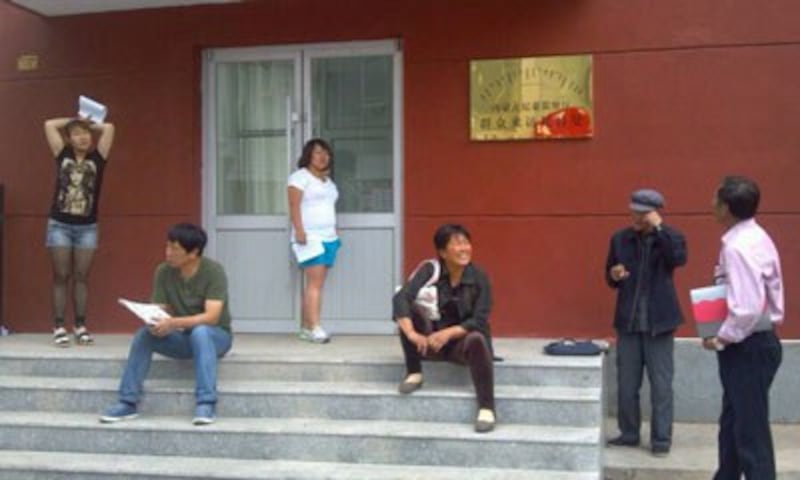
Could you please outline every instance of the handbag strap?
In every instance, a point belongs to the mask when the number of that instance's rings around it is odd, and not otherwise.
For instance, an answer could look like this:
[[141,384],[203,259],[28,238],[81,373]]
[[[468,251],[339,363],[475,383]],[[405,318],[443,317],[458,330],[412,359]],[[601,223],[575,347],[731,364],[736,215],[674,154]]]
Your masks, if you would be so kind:
[[441,270],[440,262],[436,259],[426,259],[419,263],[409,276],[410,281],[426,263],[431,263],[433,266],[433,273],[431,277],[426,281],[422,288],[428,287],[438,282],[440,276]]

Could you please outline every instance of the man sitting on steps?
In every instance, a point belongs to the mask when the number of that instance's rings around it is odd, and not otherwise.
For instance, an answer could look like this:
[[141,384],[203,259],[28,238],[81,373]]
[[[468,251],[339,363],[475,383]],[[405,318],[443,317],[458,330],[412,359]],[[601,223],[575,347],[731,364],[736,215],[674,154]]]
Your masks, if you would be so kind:
[[137,405],[143,393],[143,383],[149,371],[153,352],[157,352],[168,357],[182,359],[193,359],[196,379],[196,405],[193,425],[206,425],[215,422],[217,360],[228,352],[232,345],[231,318],[228,308],[227,279],[223,268],[219,263],[201,256],[207,240],[206,233],[198,226],[187,223],[174,225],[167,233],[166,260],[156,268],[151,301],[162,306],[172,316],[160,320],[154,325],[143,327],[135,334],[119,389],[119,402],[108,409],[100,419],[104,424],[137,418]]

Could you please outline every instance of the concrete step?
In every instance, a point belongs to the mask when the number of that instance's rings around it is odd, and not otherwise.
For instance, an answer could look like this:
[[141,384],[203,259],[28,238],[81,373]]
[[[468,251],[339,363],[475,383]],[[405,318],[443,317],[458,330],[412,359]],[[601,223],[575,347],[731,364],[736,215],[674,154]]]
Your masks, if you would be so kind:
[[18,449],[24,450],[109,454],[157,455],[251,459],[407,465],[426,465],[491,468],[532,469],[597,472],[600,465],[600,452],[597,448],[600,428],[587,428],[502,424],[491,434],[472,433],[472,424],[385,421],[381,420],[361,421],[285,418],[222,418],[212,426],[202,427],[191,426],[189,415],[182,417],[151,417],[110,425],[99,424],[96,415],[55,413],[28,411],[5,415],[0,421],[0,450]]
[[[384,382],[397,383],[404,375],[403,359],[398,340],[389,336],[361,337],[335,337],[330,345],[317,345],[301,342],[289,335],[236,335],[231,352],[220,362],[219,373],[221,380],[250,380]],[[98,337],[94,346],[63,349],[50,346],[50,337],[45,335],[14,335],[2,338],[0,353],[1,375],[120,378],[131,337],[126,335],[105,335]],[[545,341],[496,339],[495,352],[506,360],[495,364],[495,385],[547,385],[571,387],[598,386],[602,384],[602,357],[550,357],[540,353]],[[463,367],[441,362],[426,362],[424,366],[426,381],[431,384],[456,385],[471,385],[468,371]],[[193,369],[191,361],[176,361],[155,355],[149,378],[193,378]]]
[[[718,425],[706,423],[675,423],[673,427],[673,443],[670,455],[665,458],[652,457],[646,443],[639,448],[607,447],[604,453],[605,461],[604,476],[605,480],[707,480],[713,477],[717,464],[717,441]],[[771,424],[778,474],[778,480],[800,480],[800,425],[796,424]],[[615,435],[616,429],[615,419],[608,419],[606,427],[610,437]],[[649,425],[645,422],[642,429],[642,439],[649,439]]]
[[[245,380],[257,378],[265,380],[310,381],[332,381],[399,382],[406,373],[400,358],[385,362],[353,362],[305,360],[295,358],[282,361],[270,360],[241,359],[232,356],[223,358],[219,365],[219,379],[234,380]],[[534,362],[521,363],[495,362],[495,380],[497,385],[550,385],[569,386],[600,385],[601,371],[600,366],[577,363],[557,363],[547,356]],[[3,366],[3,373],[8,375],[110,378],[120,378],[125,364],[125,358],[103,358],[19,357],[0,354],[0,362]],[[425,379],[432,383],[451,385],[472,385],[468,370],[461,366],[445,363],[430,362],[424,364]],[[191,361],[176,361],[155,355],[149,378],[190,378],[195,374]]]
[[[472,386],[427,385],[410,396],[398,394],[394,383],[223,381],[219,384],[219,415],[226,417],[293,417],[366,420],[371,419],[467,423],[473,421],[476,409],[475,396]],[[583,426],[596,426],[602,415],[601,392],[599,388],[553,387],[526,387],[503,385],[495,388],[498,421],[509,424],[537,424]],[[99,414],[117,400],[118,380],[98,379],[0,376],[0,411],[35,410],[44,412],[63,411],[67,408],[74,412]],[[194,386],[191,380],[151,380],[145,384],[146,397],[141,406],[142,413],[152,415],[184,415],[194,409]]]
[[269,460],[247,460],[212,458],[208,459],[188,457],[85,454],[77,454],[70,452],[7,451],[0,451],[0,477],[6,480],[195,480],[200,478],[214,480],[359,480],[367,479],[384,480],[529,480],[598,480],[598,475],[590,473],[537,470],[443,467],[408,465],[391,465]]
[[600,433],[603,357],[575,358],[543,356],[541,350],[546,340],[497,339],[495,352],[506,360],[495,364],[498,429],[484,436],[472,432],[476,404],[467,368],[439,362],[424,363],[425,387],[411,396],[400,396],[395,389],[405,370],[397,337],[335,337],[329,346],[303,343],[290,336],[236,335],[233,351],[220,362],[219,422],[209,427],[194,427],[190,422],[194,404],[193,364],[155,356],[139,420],[102,426],[97,417],[114,402],[131,335],[101,335],[94,347],[58,349],[50,345],[50,335],[17,335],[0,339],[0,478],[7,480],[25,478],[68,479],[309,478],[478,478],[578,480],[599,479],[601,463]]

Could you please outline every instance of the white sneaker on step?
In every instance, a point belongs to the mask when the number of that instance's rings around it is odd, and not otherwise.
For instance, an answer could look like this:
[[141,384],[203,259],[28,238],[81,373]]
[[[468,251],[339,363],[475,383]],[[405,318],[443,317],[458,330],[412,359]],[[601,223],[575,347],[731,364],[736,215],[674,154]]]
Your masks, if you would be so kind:
[[318,343],[328,343],[331,337],[322,327],[318,326],[311,333],[315,342]]
[[299,339],[313,343],[321,344],[326,343],[330,341],[330,337],[321,327],[317,327],[312,330],[303,328],[299,331],[298,336]]

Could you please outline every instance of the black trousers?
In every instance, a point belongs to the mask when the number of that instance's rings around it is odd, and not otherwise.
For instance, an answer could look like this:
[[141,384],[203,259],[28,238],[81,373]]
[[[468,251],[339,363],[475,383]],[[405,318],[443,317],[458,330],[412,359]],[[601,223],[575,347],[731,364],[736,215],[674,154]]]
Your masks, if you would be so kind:
[[[493,357],[483,334],[477,331],[471,331],[465,337],[449,342],[437,353],[428,352],[424,357],[417,351],[416,347],[405,335],[401,330],[399,334],[404,353],[407,373],[418,373],[422,371],[421,360],[437,360],[450,362],[468,366],[476,392],[478,407],[494,410]],[[423,320],[414,315],[412,321],[417,332],[425,332],[426,328]]]
[[774,453],[769,420],[769,389],[782,360],[782,345],[773,331],[755,333],[738,344],[731,344],[718,354],[719,374],[723,388],[722,412],[719,421],[719,466],[713,480],[740,480],[742,474],[749,480],[776,480],[776,471]]
[[623,439],[634,442],[640,441],[641,414],[640,399],[640,391],[645,370],[650,384],[651,416],[651,433],[650,438],[651,446],[671,448],[672,438],[673,413],[674,341],[673,332],[653,336],[648,333],[630,333],[618,332],[616,358],[618,393],[618,426]]

